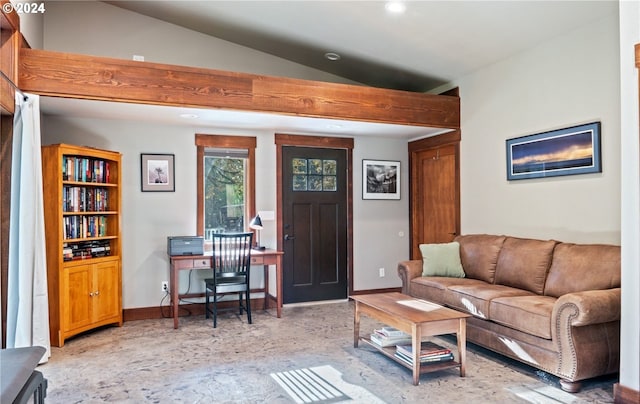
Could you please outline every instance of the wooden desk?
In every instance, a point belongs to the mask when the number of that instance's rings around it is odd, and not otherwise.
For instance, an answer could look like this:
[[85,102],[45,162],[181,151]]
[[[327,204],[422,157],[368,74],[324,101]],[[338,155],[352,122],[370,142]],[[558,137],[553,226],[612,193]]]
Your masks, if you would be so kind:
[[[252,289],[251,292],[264,292],[264,310],[268,308],[270,299],[276,301],[277,318],[280,318],[282,310],[282,257],[284,253],[281,251],[268,249],[264,250],[251,250],[251,266],[263,265],[264,269],[264,288],[258,289]],[[182,296],[186,298],[204,296],[204,294],[197,294],[179,295],[179,275],[180,270],[195,269],[210,269],[212,266],[212,254],[206,254],[204,255],[196,255],[170,256],[170,297],[172,308],[172,315],[174,322],[174,328],[178,329],[178,322],[179,300]],[[269,294],[269,266],[275,264],[277,297]]]

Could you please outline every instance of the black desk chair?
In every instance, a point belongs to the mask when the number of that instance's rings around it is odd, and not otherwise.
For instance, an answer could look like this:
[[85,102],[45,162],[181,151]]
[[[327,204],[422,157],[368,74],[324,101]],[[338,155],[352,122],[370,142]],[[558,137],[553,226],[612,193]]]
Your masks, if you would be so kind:
[[[251,313],[249,281],[250,277],[250,257],[253,233],[213,234],[213,257],[212,261],[213,277],[205,279],[205,315],[207,319],[213,313],[213,327],[217,327],[217,316],[219,299],[220,295],[237,292],[239,304],[239,315],[243,315],[243,310],[247,311],[248,323],[252,324]],[[209,302],[212,296],[214,301]]]

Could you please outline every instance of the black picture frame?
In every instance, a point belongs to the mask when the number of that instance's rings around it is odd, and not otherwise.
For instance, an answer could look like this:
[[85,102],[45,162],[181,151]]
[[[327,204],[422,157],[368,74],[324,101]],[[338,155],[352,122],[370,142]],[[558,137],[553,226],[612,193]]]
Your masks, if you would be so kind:
[[362,172],[362,200],[400,200],[400,180],[401,176],[400,167],[400,161],[379,160],[363,159]]
[[601,150],[600,121],[579,125],[506,140],[506,158],[507,180],[515,180],[584,174],[602,172],[601,157]]
[[141,192],[175,192],[175,154],[163,154],[141,153]]

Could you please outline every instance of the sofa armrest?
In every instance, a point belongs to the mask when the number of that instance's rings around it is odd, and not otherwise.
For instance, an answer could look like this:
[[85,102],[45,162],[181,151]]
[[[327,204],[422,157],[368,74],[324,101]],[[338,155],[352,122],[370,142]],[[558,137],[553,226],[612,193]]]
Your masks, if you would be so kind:
[[554,306],[552,314],[552,337],[559,351],[560,361],[556,374],[568,380],[577,380],[613,372],[617,367],[619,359],[619,323],[621,308],[621,288],[606,289],[569,293],[558,298]]
[[570,293],[562,296],[558,299],[554,306],[552,318],[557,319],[561,316],[563,311],[569,310],[574,313],[567,317],[570,326],[582,326],[610,322],[620,320],[621,310],[621,288],[614,288],[612,289],[587,291]]
[[405,261],[399,261],[397,269],[398,274],[402,281],[402,293],[409,295],[409,289],[410,281],[415,278],[421,276],[423,268],[422,260],[409,260]]

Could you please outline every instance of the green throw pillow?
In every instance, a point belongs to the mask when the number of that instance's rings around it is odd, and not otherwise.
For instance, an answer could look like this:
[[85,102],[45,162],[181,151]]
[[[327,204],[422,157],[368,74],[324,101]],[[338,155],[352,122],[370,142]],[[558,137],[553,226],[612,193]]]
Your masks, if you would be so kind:
[[429,244],[422,244],[419,246],[423,259],[423,269],[422,276],[439,276],[456,277],[461,278],[465,276],[460,257],[460,247],[459,243],[454,241],[449,243]]

